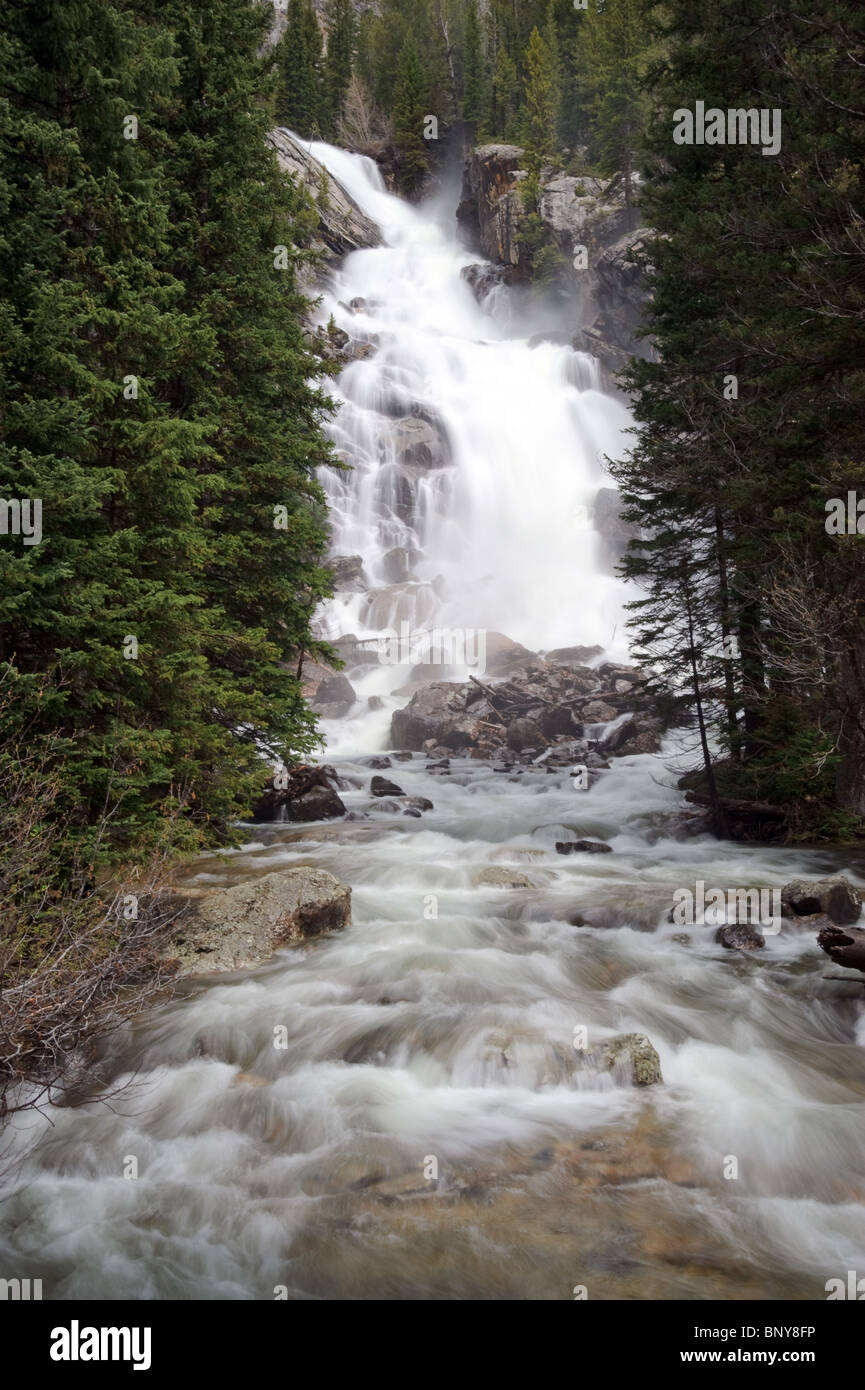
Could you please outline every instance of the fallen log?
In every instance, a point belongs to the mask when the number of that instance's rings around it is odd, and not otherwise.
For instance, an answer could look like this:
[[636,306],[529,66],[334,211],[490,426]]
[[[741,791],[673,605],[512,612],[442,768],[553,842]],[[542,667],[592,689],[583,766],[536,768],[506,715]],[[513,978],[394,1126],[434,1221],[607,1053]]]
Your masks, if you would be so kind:
[[[775,819],[786,819],[788,813],[786,808],[766,802],[744,800],[725,797],[720,797],[717,804],[724,810],[734,815],[753,816],[759,816]],[[707,807],[711,805],[711,799],[708,793],[697,791],[688,791],[685,800],[691,803]]]

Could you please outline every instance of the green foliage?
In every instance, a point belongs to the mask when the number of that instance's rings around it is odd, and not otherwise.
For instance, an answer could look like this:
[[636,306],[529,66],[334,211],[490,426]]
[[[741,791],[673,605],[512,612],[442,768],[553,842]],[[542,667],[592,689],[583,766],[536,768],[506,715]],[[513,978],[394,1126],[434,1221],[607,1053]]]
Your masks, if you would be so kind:
[[469,0],[465,31],[463,74],[462,116],[464,121],[477,127],[483,117],[486,107],[484,88],[483,58],[481,48],[481,37],[475,0]]
[[557,146],[557,78],[553,53],[538,29],[533,28],[525,54],[526,77],[525,82],[527,163],[531,172],[537,172],[555,153]]
[[[675,680],[688,679],[720,741],[760,795],[783,798],[798,833],[822,833],[828,808],[865,817],[865,597],[860,538],[826,535],[825,501],[861,484],[864,445],[857,425],[865,400],[862,271],[848,250],[865,213],[862,121],[853,114],[865,48],[865,20],[823,0],[802,17],[762,0],[676,1],[664,9],[663,58],[652,74],[648,176],[640,196],[643,218],[660,233],[651,248],[652,300],[645,325],[656,341],[660,360],[635,362],[626,376],[641,429],[632,457],[616,468],[631,513],[652,538],[631,553],[626,568],[648,593],[637,619],[655,658]],[[677,145],[672,141],[673,113],[699,100],[708,106],[780,109],[784,125],[780,153],[768,158],[755,145]],[[699,644],[676,625],[671,595],[691,606]],[[717,648],[732,635],[737,649],[722,659]],[[732,377],[738,392],[724,393]]]
[[[288,127],[305,138],[320,136],[323,126],[329,128],[334,118],[334,102],[345,93],[340,85],[343,75],[341,66],[334,62],[325,77],[322,66],[322,36],[311,0],[289,0],[286,30],[278,46],[279,79],[276,98],[275,114],[278,124]],[[344,32],[340,39],[340,48],[345,42]],[[340,51],[339,64],[344,58]]]
[[592,157],[597,158],[607,174],[621,170],[624,176],[626,201],[631,202],[633,172],[640,154],[649,108],[645,77],[654,52],[647,17],[647,0],[605,0],[603,8],[591,3],[585,13],[576,51],[578,89],[587,114]]
[[[320,369],[303,345],[294,271],[275,269],[274,247],[287,243],[307,204],[280,172],[266,141],[271,84],[261,53],[268,16],[254,1],[216,0],[205,10],[186,0],[160,6],[44,2],[40,26],[13,9],[0,22],[3,105],[0,182],[5,228],[0,244],[0,496],[42,498],[44,539],[28,548],[17,535],[0,536],[0,669],[9,698],[0,716],[0,742],[52,739],[57,780],[56,811],[101,861],[147,853],[177,816],[180,848],[228,839],[262,780],[261,752],[290,759],[315,747],[315,729],[292,673],[302,650],[311,648],[309,617],[327,587],[323,499],[313,469],[330,456],[320,428],[326,402],[307,382]],[[116,805],[110,825],[96,837],[99,809]],[[139,119],[138,139],[123,138],[130,112]],[[285,508],[283,530],[273,526],[277,505]]]
[[429,165],[424,138],[424,120],[427,113],[427,85],[417,46],[413,37],[408,35],[398,58],[393,110],[394,134],[400,157],[402,186],[410,193],[416,189],[427,172]]
[[352,74],[357,27],[352,0],[330,0],[328,8],[328,36],[323,81],[323,130],[329,140],[336,140],[339,122]]

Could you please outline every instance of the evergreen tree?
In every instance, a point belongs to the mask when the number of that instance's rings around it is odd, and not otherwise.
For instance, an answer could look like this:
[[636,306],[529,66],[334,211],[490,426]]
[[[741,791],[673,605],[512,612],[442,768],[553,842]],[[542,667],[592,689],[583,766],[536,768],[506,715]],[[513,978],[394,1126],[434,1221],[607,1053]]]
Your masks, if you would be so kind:
[[290,128],[305,138],[318,136],[330,117],[330,108],[325,96],[322,77],[322,36],[311,0],[289,0],[286,30],[280,42],[278,57],[280,76],[276,97],[275,112],[277,123]]
[[[633,457],[616,468],[636,519],[654,533],[655,543],[630,557],[628,568],[654,595],[642,620],[659,613],[664,580],[684,544],[700,575],[701,626],[726,649],[722,659],[704,642],[703,667],[712,720],[729,756],[719,772],[731,795],[783,804],[793,833],[849,833],[844,814],[865,815],[865,685],[861,663],[865,604],[860,537],[826,535],[825,498],[844,493],[862,466],[862,441],[854,423],[863,404],[862,278],[845,250],[863,214],[863,125],[853,112],[865,44],[865,23],[852,21],[833,0],[822,0],[805,18],[760,0],[694,5],[679,0],[667,9],[669,58],[659,65],[652,93],[657,113],[650,135],[652,158],[641,202],[646,218],[660,233],[651,251],[653,294],[647,325],[657,342],[659,361],[635,363],[628,376],[641,429]],[[780,110],[784,124],[780,151],[766,158],[756,144],[677,144],[672,138],[674,113],[699,101],[707,107]],[[659,658],[672,672],[684,649],[674,639]]]
[[548,45],[537,28],[533,28],[525,54],[526,78],[525,83],[528,160],[530,169],[536,174],[544,163],[552,157],[556,150],[557,103],[556,80],[553,58]]
[[424,119],[427,112],[427,87],[419,54],[413,37],[409,35],[406,39],[399,57],[393,107],[394,131],[400,158],[402,184],[408,193],[415,191],[427,172],[429,165],[424,139]]
[[519,87],[516,66],[503,45],[497,51],[492,81],[493,101],[493,111],[491,121],[493,133],[506,138],[510,135],[519,100]]
[[579,37],[580,86],[589,114],[591,136],[594,154],[609,172],[622,171],[627,206],[631,203],[634,171],[640,150],[648,111],[648,102],[644,80],[649,60],[650,40],[645,0],[605,0],[603,7],[591,5],[586,12]]
[[301,202],[265,143],[269,89],[262,53],[267,13],[256,3],[166,4],[161,10],[41,1],[39,23],[13,10],[0,26],[0,61],[4,68],[0,191],[10,224],[1,242],[0,481],[4,498],[41,498],[44,538],[28,548],[18,534],[0,536],[0,678],[3,690],[0,737],[44,740],[59,787],[55,815],[78,826],[83,841],[106,803],[119,810],[91,850],[94,858],[146,851],[181,804],[190,844],[222,837],[262,783],[261,749],[288,759],[314,746],[314,730],[291,672],[311,642],[308,618],[325,589],[323,503],[312,469],[329,456],[319,426],[325,403],[306,383],[319,367],[303,347],[293,272],[275,269],[274,246],[290,242]]
[[352,74],[357,25],[351,0],[330,0],[328,15],[328,39],[324,70],[324,130],[328,138],[332,140],[336,138],[345,100]]
[[485,111],[483,60],[481,45],[481,35],[477,11],[476,0],[469,0],[465,29],[463,75],[462,117],[465,122],[476,127],[481,123]]

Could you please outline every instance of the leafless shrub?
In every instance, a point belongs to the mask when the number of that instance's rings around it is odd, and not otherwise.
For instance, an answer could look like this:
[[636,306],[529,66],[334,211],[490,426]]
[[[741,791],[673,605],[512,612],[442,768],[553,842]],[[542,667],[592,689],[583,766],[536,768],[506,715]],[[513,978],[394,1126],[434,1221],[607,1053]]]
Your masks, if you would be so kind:
[[[162,957],[160,949],[179,913],[166,885],[169,844],[155,854],[147,865],[100,880],[82,853],[68,848],[75,843],[57,812],[61,790],[56,758],[49,742],[38,753],[5,746],[0,750],[0,769],[5,795],[0,808],[0,1120],[17,1111],[74,1102],[88,1079],[87,1051],[94,1041],[149,1005],[175,971]],[[101,839],[116,809],[106,805],[95,839]],[[58,873],[60,845],[65,851]]]

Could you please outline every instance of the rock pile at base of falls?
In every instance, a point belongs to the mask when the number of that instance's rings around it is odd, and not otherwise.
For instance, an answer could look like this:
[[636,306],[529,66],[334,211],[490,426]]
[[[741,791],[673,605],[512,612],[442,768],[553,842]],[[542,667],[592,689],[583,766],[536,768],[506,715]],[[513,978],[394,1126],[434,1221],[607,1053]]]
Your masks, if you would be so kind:
[[[525,762],[542,760],[551,766],[587,760],[587,766],[604,766],[604,756],[658,752],[665,725],[645,690],[648,678],[634,667],[607,662],[594,669],[584,665],[559,663],[552,652],[546,660],[535,660],[508,677],[483,682],[475,678],[461,683],[431,682],[414,693],[406,706],[392,714],[391,745],[442,757],[454,752],[477,759],[495,758],[505,754]],[[609,724],[609,729],[594,728]]]

